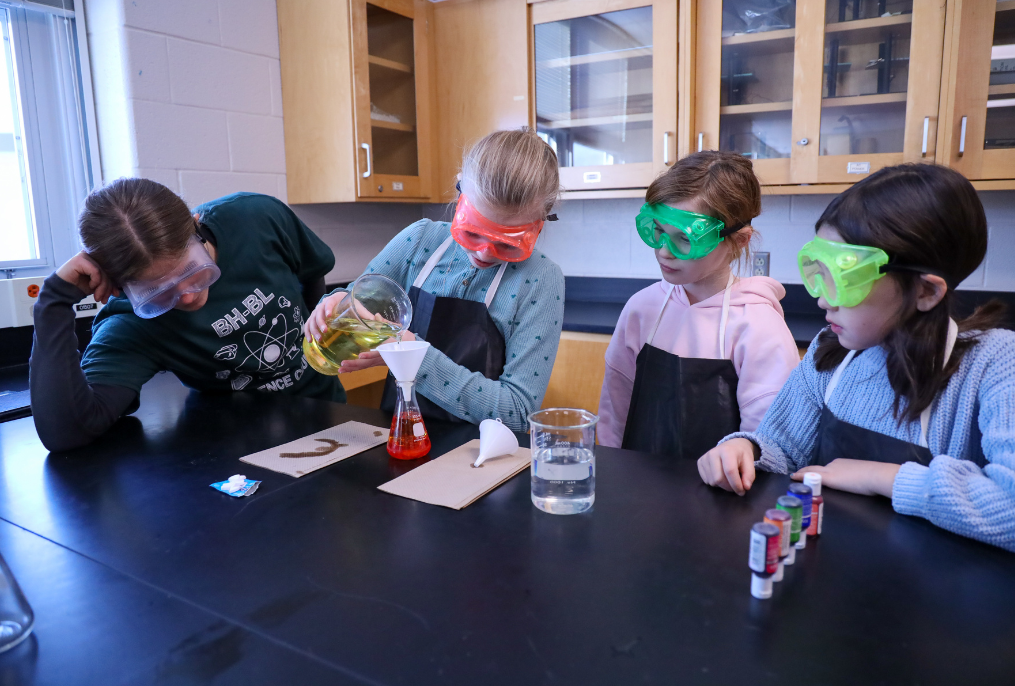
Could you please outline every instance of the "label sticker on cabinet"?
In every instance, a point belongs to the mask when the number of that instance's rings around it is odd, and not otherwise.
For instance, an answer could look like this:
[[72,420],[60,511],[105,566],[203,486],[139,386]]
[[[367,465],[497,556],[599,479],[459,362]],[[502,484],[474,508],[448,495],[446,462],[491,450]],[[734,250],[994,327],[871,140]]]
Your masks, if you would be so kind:
[[583,179],[584,183],[596,183],[601,181],[601,172],[583,172]]
[[403,182],[400,182],[396,181],[392,183],[392,190],[395,191],[404,191]]
[[866,174],[870,173],[870,162],[847,162],[847,174]]

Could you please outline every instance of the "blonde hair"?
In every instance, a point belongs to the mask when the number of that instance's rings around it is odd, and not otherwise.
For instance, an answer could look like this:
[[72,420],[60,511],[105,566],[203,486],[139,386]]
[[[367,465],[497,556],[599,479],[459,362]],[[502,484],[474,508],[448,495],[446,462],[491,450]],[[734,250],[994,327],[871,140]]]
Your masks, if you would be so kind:
[[461,173],[462,180],[468,180],[474,193],[486,203],[495,207],[522,210],[536,206],[542,207],[546,213],[550,211],[560,195],[560,186],[557,155],[531,128],[524,127],[520,129],[497,131],[486,136],[472,146],[463,157]]

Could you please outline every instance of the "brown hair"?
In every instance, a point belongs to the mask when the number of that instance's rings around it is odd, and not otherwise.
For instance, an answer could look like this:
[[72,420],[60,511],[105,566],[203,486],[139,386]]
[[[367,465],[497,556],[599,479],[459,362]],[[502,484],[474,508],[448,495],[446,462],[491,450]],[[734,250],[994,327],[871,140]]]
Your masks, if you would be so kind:
[[531,129],[524,127],[516,130],[497,131],[486,136],[472,146],[464,156],[461,171],[462,178],[468,180],[476,193],[488,204],[499,208],[524,209],[540,205],[549,214],[560,193],[558,162],[556,152]]
[[[957,370],[964,352],[976,344],[975,337],[959,338],[946,367],[942,369],[948,324],[954,308],[954,288],[978,267],[987,252],[987,225],[983,207],[971,183],[956,171],[942,166],[926,164],[905,164],[881,169],[834,198],[817,221],[816,231],[824,225],[835,228],[846,243],[876,247],[885,251],[894,262],[940,275],[949,285],[943,300],[926,313],[916,308],[920,272],[890,271],[885,276],[896,280],[904,298],[898,324],[881,344],[887,355],[887,376],[896,395],[893,410],[897,421],[915,421]],[[848,353],[829,329],[819,334],[814,364],[819,371],[833,370]],[[995,329],[1003,316],[1003,306],[995,301],[978,308],[971,316],[957,323],[960,331]]]
[[91,193],[86,199],[78,221],[82,242],[88,255],[96,261],[115,283],[121,284],[135,279],[160,259],[182,255],[190,238],[195,232],[195,221],[184,201],[161,183],[142,178],[123,178]]
[[[761,213],[761,189],[750,160],[742,155],[734,152],[713,150],[696,152],[678,161],[650,184],[646,194],[646,203],[651,204],[673,203],[697,199],[704,205],[704,213],[722,220],[730,229],[738,224],[747,225]],[[724,241],[730,252],[730,262],[739,261],[745,257],[750,239],[743,239],[744,234],[733,233]]]

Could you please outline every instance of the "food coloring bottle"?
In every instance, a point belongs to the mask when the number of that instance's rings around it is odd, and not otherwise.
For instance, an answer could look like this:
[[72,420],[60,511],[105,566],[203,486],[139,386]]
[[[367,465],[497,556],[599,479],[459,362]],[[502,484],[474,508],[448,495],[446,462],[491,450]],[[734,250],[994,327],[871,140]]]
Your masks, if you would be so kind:
[[788,489],[787,494],[798,498],[801,502],[802,507],[801,530],[800,539],[795,543],[795,548],[802,549],[806,547],[806,541],[807,531],[810,525],[812,506],[812,492],[809,486],[799,483],[792,483]]
[[821,496],[822,488],[822,477],[819,473],[809,472],[804,475],[804,484],[811,487],[812,491],[812,509],[811,522],[807,532],[809,536],[817,536],[821,534],[823,522],[823,497]]
[[770,598],[772,594],[773,576],[778,569],[780,528],[774,525],[762,521],[753,525],[750,536],[749,566],[752,571],[751,593],[755,598],[764,599]]
[[796,555],[796,544],[799,540],[801,531],[802,511],[802,504],[799,498],[785,494],[777,499],[777,509],[785,511],[791,516],[791,533],[790,540],[791,546],[788,557],[785,559],[784,564],[789,565],[794,564]]
[[765,511],[764,522],[772,524],[778,527],[780,531],[779,540],[780,545],[778,569],[772,577],[774,582],[779,582],[783,579],[785,559],[789,556],[791,548],[790,538],[791,534],[792,518],[790,514],[785,511],[775,508]]

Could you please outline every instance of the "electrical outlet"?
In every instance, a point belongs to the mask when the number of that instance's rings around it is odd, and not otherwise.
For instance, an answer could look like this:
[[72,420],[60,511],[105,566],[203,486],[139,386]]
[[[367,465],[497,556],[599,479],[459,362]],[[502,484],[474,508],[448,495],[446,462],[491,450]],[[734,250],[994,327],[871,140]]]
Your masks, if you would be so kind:
[[769,276],[769,264],[770,252],[757,252],[753,254],[752,263],[752,276]]

